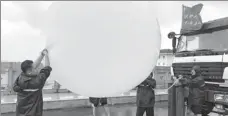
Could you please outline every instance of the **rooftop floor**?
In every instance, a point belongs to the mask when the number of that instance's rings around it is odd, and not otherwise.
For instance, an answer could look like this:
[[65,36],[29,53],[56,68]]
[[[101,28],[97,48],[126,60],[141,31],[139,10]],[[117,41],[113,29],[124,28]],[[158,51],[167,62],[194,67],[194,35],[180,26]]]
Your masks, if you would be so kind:
[[[47,101],[51,101],[66,100],[84,99],[86,99],[89,97],[82,96],[77,94],[71,93],[54,93],[52,94],[44,94],[43,97],[44,102]],[[4,95],[6,96],[2,96],[1,99],[1,104],[15,103],[17,99],[16,100],[16,95]],[[136,96],[136,91],[129,91],[131,92],[126,92],[121,95],[118,95],[121,96]],[[155,89],[155,94],[168,94],[166,90],[162,89],[157,89],[156,91]],[[114,97],[118,97],[119,96],[114,96]]]
[[[48,111],[44,111],[43,116],[93,116],[92,113],[92,109],[90,108],[72,108],[70,109],[52,110]],[[110,116],[135,116],[136,114],[136,108],[135,104],[126,104],[124,105],[118,105],[108,106],[110,112]],[[168,116],[168,103],[166,102],[155,103],[155,116]],[[97,114],[99,116],[106,116],[103,108],[100,108]],[[2,116],[15,116],[15,113],[9,113],[7,114],[2,114]],[[208,115],[211,116],[217,116],[219,115],[213,114]],[[144,116],[146,116],[145,113]]]

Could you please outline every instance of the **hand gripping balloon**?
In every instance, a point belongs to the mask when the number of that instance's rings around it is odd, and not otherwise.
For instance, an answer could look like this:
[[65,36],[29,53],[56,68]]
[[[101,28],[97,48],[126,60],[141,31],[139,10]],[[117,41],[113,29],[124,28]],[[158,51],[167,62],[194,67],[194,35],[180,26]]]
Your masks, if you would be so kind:
[[51,77],[59,82],[64,87],[72,91],[72,92],[86,96],[95,97],[106,97],[118,95],[133,88],[147,78],[147,77],[153,69],[158,59],[160,49],[161,39],[159,26],[155,16],[153,14],[153,10],[147,2],[116,1],[88,2],[77,1],[73,2],[57,2],[52,4],[49,9],[47,15],[47,20],[45,32],[47,36],[47,45],[52,47],[48,47],[50,59],[53,69]]

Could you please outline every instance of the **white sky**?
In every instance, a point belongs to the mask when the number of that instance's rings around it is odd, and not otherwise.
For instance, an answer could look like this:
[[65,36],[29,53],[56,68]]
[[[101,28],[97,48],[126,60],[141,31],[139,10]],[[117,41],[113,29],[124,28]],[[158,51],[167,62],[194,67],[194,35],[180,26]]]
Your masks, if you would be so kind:
[[[9,1],[5,1],[1,3],[1,57],[2,61],[21,61],[25,59],[35,59],[40,51],[44,48],[45,42],[45,36],[40,28],[40,23],[39,25],[40,20],[44,20],[46,18],[41,15],[45,12],[52,3],[52,1],[29,1],[23,2],[15,1],[13,2]],[[171,48],[171,40],[167,39],[167,34],[171,31],[175,31],[177,34],[180,30],[182,11],[182,4],[190,6],[200,3],[204,4],[201,14],[204,23],[205,22],[211,20],[228,16],[228,1],[185,1],[161,1],[157,2],[151,2],[154,6],[154,8],[158,17],[161,28],[162,38],[162,48]],[[25,58],[18,57],[18,54],[26,54]]]

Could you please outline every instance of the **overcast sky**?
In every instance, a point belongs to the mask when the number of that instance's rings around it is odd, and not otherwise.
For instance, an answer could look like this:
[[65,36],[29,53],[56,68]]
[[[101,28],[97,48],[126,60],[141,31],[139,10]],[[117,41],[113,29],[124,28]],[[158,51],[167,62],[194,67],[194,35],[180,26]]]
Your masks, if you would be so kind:
[[[2,61],[21,61],[25,59],[35,59],[40,51],[44,48],[46,36],[42,33],[41,24],[39,23],[46,19],[43,15],[48,9],[53,2],[54,1],[30,1],[22,2],[16,1],[12,2],[8,1],[3,1],[5,2],[1,2],[1,57]],[[204,23],[205,22],[211,20],[228,16],[228,1],[191,1],[193,2],[177,1],[174,2],[170,1],[160,1],[158,2],[152,2],[153,6],[159,21],[161,27],[162,41],[162,48],[171,48],[171,40],[167,39],[167,34],[171,31],[179,32],[180,31],[182,11],[182,4],[187,6],[191,6],[200,3],[204,4],[201,14]],[[19,57],[19,55],[23,55],[25,57]]]

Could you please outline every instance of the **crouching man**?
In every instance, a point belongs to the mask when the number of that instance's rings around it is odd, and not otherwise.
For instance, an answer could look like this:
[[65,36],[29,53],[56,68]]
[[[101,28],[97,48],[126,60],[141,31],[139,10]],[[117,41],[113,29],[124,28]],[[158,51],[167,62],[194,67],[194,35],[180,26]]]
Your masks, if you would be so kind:
[[[89,97],[89,100],[92,105],[93,111],[93,116],[100,116],[101,115],[100,112],[105,113],[105,116],[110,116],[109,108],[106,108],[103,106],[107,105],[107,98],[101,98]],[[101,111],[102,109],[103,111],[104,112]]]

